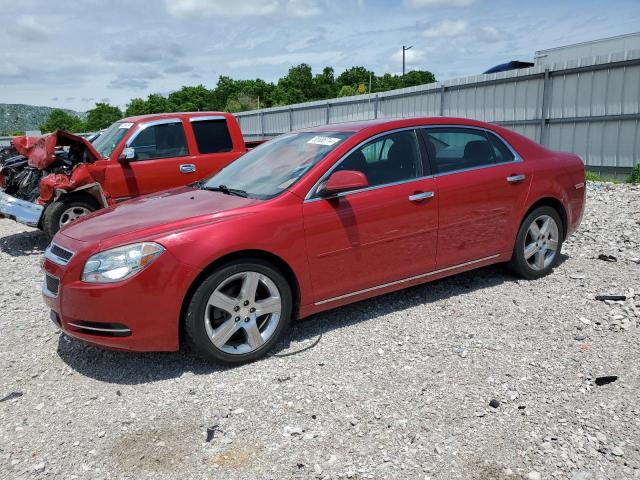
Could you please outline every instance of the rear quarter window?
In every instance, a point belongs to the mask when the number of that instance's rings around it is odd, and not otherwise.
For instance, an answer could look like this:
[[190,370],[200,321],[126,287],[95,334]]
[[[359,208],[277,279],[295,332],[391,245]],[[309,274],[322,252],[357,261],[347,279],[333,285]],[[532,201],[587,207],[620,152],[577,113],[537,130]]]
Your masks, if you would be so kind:
[[492,133],[487,131],[486,133],[489,140],[493,148],[494,152],[494,156],[496,163],[502,163],[509,162],[515,160],[515,156],[513,152],[507,147],[503,141],[499,139],[496,135]]
[[204,154],[228,152],[232,150],[233,146],[227,123],[225,119],[212,119],[208,120],[197,120],[191,122],[199,153]]

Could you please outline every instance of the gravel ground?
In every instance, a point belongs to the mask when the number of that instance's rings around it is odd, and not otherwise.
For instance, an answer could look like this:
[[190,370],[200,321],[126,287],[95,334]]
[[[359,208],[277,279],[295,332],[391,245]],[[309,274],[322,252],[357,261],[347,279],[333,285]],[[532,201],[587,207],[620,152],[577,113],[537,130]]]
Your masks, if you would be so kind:
[[[272,357],[240,368],[223,368],[203,363],[185,354],[131,354],[103,351],[66,338],[54,327],[41,300],[39,262],[46,242],[40,233],[7,220],[0,220],[0,273],[3,283],[0,299],[0,479],[29,478],[280,479],[284,478],[583,479],[640,478],[640,294],[640,248],[640,186],[589,184],[587,214],[578,233],[566,242],[562,262],[551,276],[537,281],[518,280],[497,265],[320,314],[296,325]],[[626,295],[626,301],[596,301],[598,294]],[[616,381],[598,386],[604,376],[618,376]],[[616,262],[597,259],[600,254],[616,256]]]

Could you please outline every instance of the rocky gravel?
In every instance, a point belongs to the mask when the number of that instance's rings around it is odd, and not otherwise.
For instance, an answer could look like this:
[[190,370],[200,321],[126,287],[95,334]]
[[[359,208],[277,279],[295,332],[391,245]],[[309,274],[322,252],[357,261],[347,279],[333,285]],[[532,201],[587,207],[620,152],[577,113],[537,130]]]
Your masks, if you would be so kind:
[[184,353],[138,354],[112,352],[86,346],[61,334],[50,321],[40,297],[40,262],[45,241],[40,232],[0,219],[0,467],[0,478],[109,479],[113,478],[194,479],[372,478],[377,479],[640,479],[640,186],[589,183],[587,212],[579,231],[566,242],[561,263],[550,276],[536,281],[519,280],[497,265],[323,313],[295,325],[283,343],[266,360],[233,369],[206,364]]

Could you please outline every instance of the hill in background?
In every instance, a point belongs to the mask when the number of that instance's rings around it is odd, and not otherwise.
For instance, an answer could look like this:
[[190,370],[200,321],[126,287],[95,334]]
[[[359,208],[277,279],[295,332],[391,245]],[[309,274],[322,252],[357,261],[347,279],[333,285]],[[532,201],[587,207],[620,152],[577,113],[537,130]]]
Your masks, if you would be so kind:
[[[38,130],[40,125],[46,122],[49,115],[54,108],[42,106],[34,106],[22,104],[6,104],[0,103],[0,135],[8,135],[14,132],[23,132],[27,130]],[[83,118],[86,114],[70,110],[64,110],[69,114]]]

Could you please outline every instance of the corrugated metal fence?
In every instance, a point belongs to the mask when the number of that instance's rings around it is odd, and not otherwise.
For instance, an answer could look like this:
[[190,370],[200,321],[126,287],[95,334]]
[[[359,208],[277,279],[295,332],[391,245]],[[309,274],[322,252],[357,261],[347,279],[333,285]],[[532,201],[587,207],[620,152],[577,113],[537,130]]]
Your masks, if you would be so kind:
[[257,110],[236,114],[244,135],[250,139],[267,138],[293,130],[325,124],[366,119],[423,116],[450,116],[471,118],[503,125],[551,148],[579,154],[588,166],[605,173],[624,173],[640,161],[640,49],[622,53],[581,59],[548,66],[476,76],[369,95],[364,95]]

